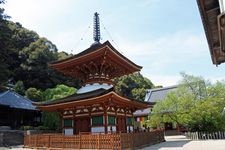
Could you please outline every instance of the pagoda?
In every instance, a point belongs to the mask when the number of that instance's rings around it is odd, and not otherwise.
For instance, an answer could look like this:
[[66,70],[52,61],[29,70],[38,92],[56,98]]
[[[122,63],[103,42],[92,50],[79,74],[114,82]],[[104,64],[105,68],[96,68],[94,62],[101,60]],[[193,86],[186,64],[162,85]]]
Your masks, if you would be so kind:
[[115,92],[112,80],[117,77],[126,75],[140,71],[142,67],[137,65],[117,51],[108,41],[100,44],[100,26],[98,13],[94,13],[94,43],[89,48],[69,58],[48,64],[50,67],[65,75],[80,79],[83,86],[78,90],[76,94],[57,100],[44,102],[35,104],[43,111],[52,111],[59,112],[61,116],[63,133],[66,135],[78,134],[82,132],[99,132],[103,133],[114,132],[130,132],[134,131],[134,119],[133,112],[139,109],[144,109],[149,107],[148,103],[129,99],[120,95]]

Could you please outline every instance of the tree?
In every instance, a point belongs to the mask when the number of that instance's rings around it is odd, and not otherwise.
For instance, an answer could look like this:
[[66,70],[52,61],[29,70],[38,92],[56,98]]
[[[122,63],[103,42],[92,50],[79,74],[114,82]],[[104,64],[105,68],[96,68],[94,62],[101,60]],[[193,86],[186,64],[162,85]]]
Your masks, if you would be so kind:
[[133,74],[114,79],[115,88],[116,92],[117,92],[124,96],[129,97],[129,98],[143,101],[146,93],[146,89],[150,89],[154,87],[153,83],[148,79],[144,77],[139,73],[135,73]]
[[59,52],[58,55],[58,60],[62,60],[72,56],[72,54],[69,54],[63,51],[61,52]]
[[[76,93],[77,90],[75,88],[66,86],[67,85],[58,85],[54,88],[48,89],[43,92],[43,101],[52,100],[54,100],[62,98]],[[44,110],[43,115],[43,125],[48,128],[53,130],[60,129],[60,118],[58,113],[54,112],[45,112]]]
[[168,94],[165,99],[156,103],[150,116],[150,120],[149,125],[152,126],[157,126],[162,123],[169,122],[173,122],[180,125],[186,126],[189,131],[217,131],[225,129],[225,121],[223,116],[221,115],[224,107],[225,107],[224,95],[221,91],[225,90],[225,82],[218,82],[212,85],[209,81],[205,81],[202,77],[196,77],[185,74],[181,74],[183,78],[179,85],[177,90]]
[[39,90],[38,90],[35,88],[28,88],[25,93],[26,97],[31,100],[36,102],[41,101],[42,101],[43,98],[42,97],[43,93]]
[[[43,89],[54,86],[54,83],[52,83],[51,78],[51,69],[48,68],[48,62],[54,61],[57,60],[57,50],[56,46],[46,39],[45,38],[41,38],[36,41],[32,43],[27,47],[24,48],[19,54],[23,61],[21,65],[21,66],[26,73],[24,76],[23,80],[25,83],[27,87],[34,87]],[[29,79],[34,79],[32,80]]]
[[[40,38],[36,32],[29,30],[25,28],[18,22],[15,23],[11,21],[7,20],[7,16],[4,12],[4,8],[0,8],[0,51],[1,49],[0,58],[0,86],[8,84],[7,83],[10,79],[14,85],[18,81],[23,81],[25,89],[32,87],[44,90],[56,86],[57,84],[64,83],[70,86],[78,87],[79,83],[79,80],[70,78],[63,75],[49,68],[48,65],[49,62],[55,61],[69,57],[72,55],[65,52],[58,53],[57,48],[52,42],[44,38]],[[4,4],[4,0],[0,0],[0,4]]]
[[46,89],[43,93],[43,101],[52,100],[54,100],[62,98],[73,94],[76,93],[77,89],[73,88],[74,87],[69,87],[65,85],[61,84],[62,85],[58,85],[54,88],[52,88]]
[[[0,57],[0,85],[2,85],[6,83],[8,79],[11,74],[11,71],[8,69],[9,65],[7,63],[9,59],[9,50],[10,38],[11,32],[9,28],[8,27],[7,20],[9,17],[8,15],[4,14],[4,8],[0,7],[0,52],[1,50]],[[0,0],[0,5],[5,3],[5,0]]]
[[25,93],[24,85],[22,81],[18,81],[14,86],[14,88],[15,92],[16,92],[21,95],[24,95]]

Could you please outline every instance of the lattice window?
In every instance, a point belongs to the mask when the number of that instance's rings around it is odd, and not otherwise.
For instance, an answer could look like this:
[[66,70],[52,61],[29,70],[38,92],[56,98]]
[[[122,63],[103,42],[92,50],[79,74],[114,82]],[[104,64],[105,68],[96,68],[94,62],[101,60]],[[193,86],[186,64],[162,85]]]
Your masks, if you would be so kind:
[[128,117],[127,120],[127,125],[133,125],[133,123],[134,121],[132,117]]
[[93,116],[92,119],[92,125],[103,125],[103,116]]
[[108,116],[108,124],[111,125],[115,125],[116,123],[115,119],[117,118],[114,116]]
[[73,120],[71,119],[64,119],[64,127],[73,127]]

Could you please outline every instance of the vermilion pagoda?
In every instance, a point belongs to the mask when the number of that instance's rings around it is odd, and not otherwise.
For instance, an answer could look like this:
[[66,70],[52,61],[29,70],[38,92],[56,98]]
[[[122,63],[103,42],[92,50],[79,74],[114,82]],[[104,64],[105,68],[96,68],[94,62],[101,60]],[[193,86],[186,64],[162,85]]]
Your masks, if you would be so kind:
[[63,132],[67,135],[77,134],[80,132],[102,132],[106,133],[111,131],[116,132],[114,131],[128,132],[134,130],[133,121],[133,112],[139,109],[143,109],[150,106],[144,102],[135,101],[117,94],[114,90],[112,80],[114,78],[140,71],[142,67],[137,65],[121,54],[107,41],[102,44],[99,42],[100,38],[99,20],[97,12],[95,13],[94,26],[94,37],[95,43],[89,48],[78,54],[64,60],[51,63],[50,67],[66,75],[81,79],[83,86],[78,90],[76,94],[60,99],[36,104],[40,109],[46,111],[56,111],[61,114],[63,127]]

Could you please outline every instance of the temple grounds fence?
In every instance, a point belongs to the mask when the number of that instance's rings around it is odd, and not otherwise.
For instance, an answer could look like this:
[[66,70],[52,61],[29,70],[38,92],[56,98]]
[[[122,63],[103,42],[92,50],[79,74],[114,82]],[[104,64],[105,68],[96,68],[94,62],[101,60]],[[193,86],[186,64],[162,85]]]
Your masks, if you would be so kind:
[[194,140],[203,140],[218,139],[225,139],[225,132],[223,131],[220,131],[216,132],[186,132],[185,135],[187,138]]
[[105,134],[101,133],[95,134],[89,133],[67,136],[60,134],[43,134],[25,135],[24,140],[24,147],[28,148],[32,148],[55,149],[113,149],[117,150],[126,149],[133,149],[136,147],[138,147],[146,145],[150,145],[158,143],[164,141],[164,135],[163,131],[159,130],[155,130],[157,131],[144,132],[132,133],[117,133]]

